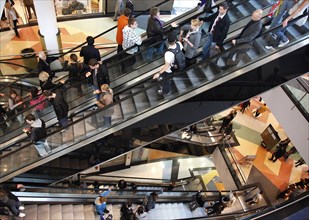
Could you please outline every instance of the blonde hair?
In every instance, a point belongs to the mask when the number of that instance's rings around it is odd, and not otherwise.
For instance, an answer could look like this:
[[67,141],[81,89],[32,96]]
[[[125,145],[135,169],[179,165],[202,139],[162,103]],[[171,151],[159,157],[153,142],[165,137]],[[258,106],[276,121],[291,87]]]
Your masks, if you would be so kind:
[[49,78],[49,74],[47,72],[43,71],[39,74],[39,80],[43,82],[47,81]]
[[101,86],[101,90],[107,91],[108,93],[112,95],[113,93],[112,89],[110,88],[108,84],[102,84]]
[[191,21],[191,25],[194,26],[200,26],[203,22],[204,21],[200,21],[197,17],[196,19],[192,19]]

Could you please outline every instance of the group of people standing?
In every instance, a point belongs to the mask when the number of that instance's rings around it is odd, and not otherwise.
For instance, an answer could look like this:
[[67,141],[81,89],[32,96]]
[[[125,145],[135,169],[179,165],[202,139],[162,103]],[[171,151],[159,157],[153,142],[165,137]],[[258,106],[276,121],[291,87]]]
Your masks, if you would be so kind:
[[278,200],[276,201],[283,200],[287,200],[291,198],[295,197],[302,193],[306,191],[308,191],[309,187],[309,178],[305,178],[303,179],[299,179],[301,180],[297,182],[288,186],[287,188],[278,194],[276,198]]

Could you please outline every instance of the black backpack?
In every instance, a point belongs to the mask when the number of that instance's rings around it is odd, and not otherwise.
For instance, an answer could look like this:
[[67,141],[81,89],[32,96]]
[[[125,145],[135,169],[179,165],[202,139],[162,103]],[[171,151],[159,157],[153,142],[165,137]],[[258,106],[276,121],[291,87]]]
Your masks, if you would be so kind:
[[186,67],[186,61],[185,56],[183,52],[180,48],[180,46],[177,42],[176,44],[176,48],[174,49],[169,49],[166,51],[171,51],[174,55],[175,56],[175,60],[173,65],[171,69],[174,72],[178,72],[184,70]]

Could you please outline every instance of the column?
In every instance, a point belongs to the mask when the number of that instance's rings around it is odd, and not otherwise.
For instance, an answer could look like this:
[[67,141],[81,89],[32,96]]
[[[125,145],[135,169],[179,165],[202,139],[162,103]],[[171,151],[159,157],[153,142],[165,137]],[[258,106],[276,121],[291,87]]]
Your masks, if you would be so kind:
[[295,106],[295,105],[292,101],[283,90],[280,86],[266,92],[261,95],[263,99],[266,103],[277,120],[283,128],[287,135],[295,146],[297,150],[308,165],[309,162],[309,150],[308,146],[309,134],[309,127],[308,122],[304,116],[299,111]]
[[0,7],[1,15],[0,15],[1,17],[4,7],[6,1],[4,0],[3,1],[1,0],[0,3]]
[[49,54],[55,53],[59,53],[60,46],[61,47],[62,47],[61,43],[59,30],[57,26],[57,22],[55,9],[54,0],[34,0],[34,3],[36,11],[39,29],[39,34],[41,37],[41,42],[43,50],[47,50]]

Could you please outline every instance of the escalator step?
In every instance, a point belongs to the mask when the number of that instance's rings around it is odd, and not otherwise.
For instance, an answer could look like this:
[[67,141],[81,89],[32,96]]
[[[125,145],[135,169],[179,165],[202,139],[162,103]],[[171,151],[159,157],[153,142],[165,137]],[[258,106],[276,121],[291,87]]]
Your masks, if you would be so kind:
[[205,74],[204,73],[201,68],[197,67],[195,67],[193,68],[188,70],[187,72],[188,78],[192,81],[190,82],[194,85],[192,86],[196,86],[198,85],[203,81],[207,80],[207,78]]
[[26,205],[25,207],[25,211],[24,209],[26,216],[25,215],[24,220],[38,220],[37,213],[38,213],[38,209],[37,205]]
[[62,205],[62,219],[70,220],[74,220],[73,211],[73,205],[71,204],[67,204],[69,205]]
[[[156,86],[146,90],[146,92],[148,99],[150,102],[151,106],[156,106],[159,102],[163,100],[163,97],[156,92],[160,89],[158,88],[160,87]],[[144,84],[145,88],[152,85],[152,83],[146,83]]]
[[50,219],[63,219],[62,216],[62,206],[59,204],[55,204],[57,205],[50,205]]
[[178,93],[180,93],[180,94],[185,92],[189,88],[193,85],[192,84],[190,80],[187,75],[188,74],[183,73],[183,74],[180,75],[182,76],[173,77],[173,81],[176,87]]
[[[129,98],[121,102],[121,107],[125,118],[130,117],[131,115],[136,113],[137,112],[136,107],[134,103],[133,98]],[[121,99],[125,97],[127,97],[127,95],[119,95],[120,100]]]
[[[136,107],[138,112],[139,112],[145,109],[150,107],[151,106],[147,96],[146,93],[139,93],[138,95],[134,95],[133,98]],[[132,89],[132,93],[134,93],[140,90],[138,89]]]
[[80,220],[84,220],[85,219],[84,212],[84,206],[80,204],[78,205],[73,205],[73,214],[74,220],[76,219]]
[[86,218],[87,219],[95,219],[95,217],[94,212],[95,214],[94,206],[92,205],[84,205],[84,215]]
[[37,210],[37,216],[38,214],[37,218],[40,219],[50,219],[50,205],[48,204],[44,205],[46,204],[43,205],[42,203],[42,205],[38,205]]

